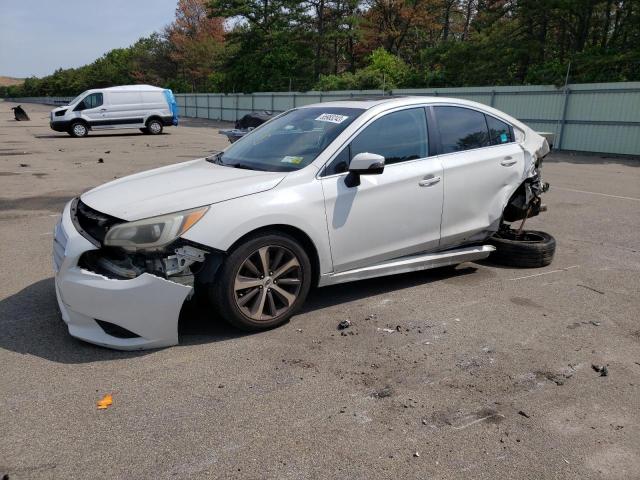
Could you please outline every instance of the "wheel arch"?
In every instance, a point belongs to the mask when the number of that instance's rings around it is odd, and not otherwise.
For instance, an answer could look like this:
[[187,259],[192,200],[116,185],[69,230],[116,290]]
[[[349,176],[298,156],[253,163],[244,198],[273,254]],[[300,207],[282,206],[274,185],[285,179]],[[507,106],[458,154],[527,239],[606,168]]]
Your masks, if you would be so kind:
[[145,126],[147,126],[150,121],[153,120],[158,120],[162,125],[162,119],[160,115],[156,114],[150,114],[145,121]]
[[316,246],[310,236],[300,228],[291,225],[283,224],[272,224],[257,228],[246,233],[236,240],[226,252],[232,251],[249,238],[268,233],[282,233],[291,236],[299,242],[309,257],[312,268],[312,278],[313,286],[317,286],[320,275],[320,263],[319,254]]

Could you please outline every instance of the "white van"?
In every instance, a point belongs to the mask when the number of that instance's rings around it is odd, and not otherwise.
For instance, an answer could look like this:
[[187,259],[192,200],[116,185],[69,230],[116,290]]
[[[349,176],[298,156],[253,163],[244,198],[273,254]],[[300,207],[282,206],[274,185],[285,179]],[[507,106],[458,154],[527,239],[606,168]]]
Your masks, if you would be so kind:
[[50,113],[50,127],[55,131],[66,132],[75,137],[85,137],[90,130],[98,130],[135,128],[140,129],[143,133],[156,135],[162,133],[164,126],[178,125],[178,116],[177,105],[171,90],[147,85],[132,85],[88,90],[79,95],[67,105],[56,108]]

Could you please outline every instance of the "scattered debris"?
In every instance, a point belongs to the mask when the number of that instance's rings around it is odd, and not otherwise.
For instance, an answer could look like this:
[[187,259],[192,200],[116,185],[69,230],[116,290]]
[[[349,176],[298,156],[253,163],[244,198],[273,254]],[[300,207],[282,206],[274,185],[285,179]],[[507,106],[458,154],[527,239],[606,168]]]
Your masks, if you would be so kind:
[[401,326],[399,325],[396,326],[396,331],[400,332],[401,330]]
[[593,370],[601,374],[599,375],[603,377],[608,375],[608,367],[609,366],[605,365],[592,364],[592,366]]
[[113,404],[113,399],[111,394],[105,394],[97,403],[97,409],[106,409]]
[[342,321],[338,324],[338,330],[343,330],[349,328],[351,325],[351,321],[347,319]]
[[606,293],[586,285],[582,284],[577,284],[577,286],[582,287],[597,293],[603,295]]
[[518,411],[518,414],[526,418],[530,418],[530,415],[529,415],[525,412],[523,410],[519,410],[521,411]]
[[385,398],[389,397],[393,395],[393,391],[392,387],[388,386],[385,386],[385,387],[375,391],[374,390],[373,397],[378,398]]
[[299,333],[302,333],[303,330],[300,328],[299,327],[296,331]]
[[429,424],[428,423],[427,419],[425,418],[422,419],[422,424],[425,425]]
[[16,106],[18,107],[12,107],[11,109],[13,110],[15,119],[17,121],[29,121],[30,119],[26,112],[21,106],[21,105]]
[[219,384],[218,387],[220,389],[224,388],[226,386],[223,384]]
[[381,331],[389,333],[394,333],[396,330],[388,328],[377,328],[378,331]]
[[98,163],[104,163],[104,162],[103,158],[99,158],[98,161]]
[[420,457],[420,456],[419,452],[415,451],[417,452],[414,452],[413,457],[416,458]]
[[595,326],[600,326],[601,324],[601,322],[595,321],[594,320],[590,321],[591,324]]
[[104,152],[106,154],[110,154],[111,152],[112,151],[108,150]]
[[30,165],[25,163],[20,163],[19,166],[23,168],[31,167],[30,166]]

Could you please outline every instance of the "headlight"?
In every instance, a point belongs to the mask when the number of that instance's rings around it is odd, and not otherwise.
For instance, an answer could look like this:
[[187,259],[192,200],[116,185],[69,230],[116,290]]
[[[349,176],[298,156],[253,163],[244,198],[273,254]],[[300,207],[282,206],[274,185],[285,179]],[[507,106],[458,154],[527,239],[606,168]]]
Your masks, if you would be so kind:
[[203,217],[209,207],[203,207],[160,216],[116,225],[110,228],[105,237],[104,244],[108,246],[118,246],[130,251],[141,250],[152,250],[159,249],[169,244],[183,234]]

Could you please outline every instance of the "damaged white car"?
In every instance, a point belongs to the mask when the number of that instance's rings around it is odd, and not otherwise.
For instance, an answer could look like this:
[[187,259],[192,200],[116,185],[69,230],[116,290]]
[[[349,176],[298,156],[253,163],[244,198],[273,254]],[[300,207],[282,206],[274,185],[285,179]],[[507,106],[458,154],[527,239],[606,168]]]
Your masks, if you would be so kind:
[[507,223],[526,219],[544,210],[539,196],[548,186],[541,181],[541,162],[550,149],[545,139],[517,120],[485,105],[463,100],[431,97],[379,98],[316,104],[290,110],[263,124],[219,154],[134,175],[102,185],[69,202],[55,231],[53,250],[56,295],[71,335],[89,342],[118,349],[138,349],[167,346],[178,343],[178,319],[184,303],[194,294],[208,300],[219,316],[242,330],[269,329],[286,321],[301,307],[310,288],[482,259],[492,253],[505,263],[523,266],[541,266],[550,263],[555,243],[547,233],[510,229]]

